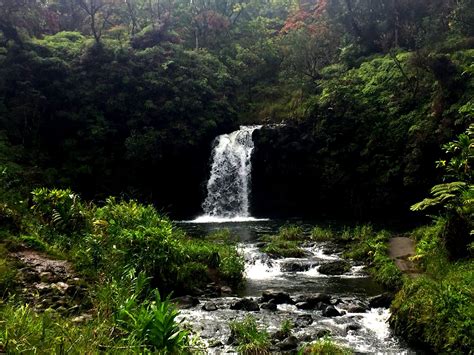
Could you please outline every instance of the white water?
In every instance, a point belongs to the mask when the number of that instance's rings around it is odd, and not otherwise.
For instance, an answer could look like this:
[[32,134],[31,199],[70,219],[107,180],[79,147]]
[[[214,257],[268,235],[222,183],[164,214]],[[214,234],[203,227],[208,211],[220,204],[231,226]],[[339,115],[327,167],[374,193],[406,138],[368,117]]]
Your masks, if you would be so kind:
[[241,222],[248,221],[254,221],[258,220],[250,216],[249,207],[251,168],[251,157],[254,147],[254,143],[252,139],[252,133],[262,126],[241,126],[239,130],[231,133],[222,135],[217,137],[215,147],[213,151],[212,158],[211,174],[207,184],[207,196],[202,205],[204,214],[192,222],[205,223]]

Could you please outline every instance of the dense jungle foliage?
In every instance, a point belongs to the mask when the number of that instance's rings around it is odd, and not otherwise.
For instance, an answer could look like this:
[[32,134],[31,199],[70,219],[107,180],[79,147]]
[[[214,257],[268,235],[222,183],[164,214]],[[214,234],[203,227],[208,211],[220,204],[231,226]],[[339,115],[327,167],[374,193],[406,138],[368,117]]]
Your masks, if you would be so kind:
[[199,213],[207,175],[212,139],[218,134],[229,131],[244,123],[287,123],[286,128],[258,132],[256,159],[254,179],[254,213],[262,215],[294,215],[335,212],[365,218],[386,210],[400,214],[420,198],[439,177],[432,163],[440,156],[439,146],[464,130],[473,115],[473,1],[453,1],[362,1],[228,0],[224,1],[60,0],[5,0],[0,3],[0,112],[1,164],[20,186],[70,187],[91,199],[122,194],[153,203],[176,216],[190,217]]
[[[261,251],[272,256],[302,256],[301,242],[336,241],[348,247],[345,257],[368,263],[375,279],[395,293],[390,322],[395,332],[415,344],[440,353],[472,353],[473,314],[473,256],[474,64],[474,0],[4,0],[0,0],[0,352],[79,353],[186,353],[203,348],[178,321],[179,313],[169,298],[198,292],[211,283],[237,290],[243,278],[244,263],[232,235],[224,231],[194,239],[175,226],[170,218],[190,218],[200,213],[213,139],[244,124],[264,124],[254,135],[255,148],[252,160],[252,215],[270,217],[320,217],[324,215],[361,220],[408,218],[429,213],[434,222],[407,234],[416,241],[415,261],[422,276],[411,278],[402,275],[388,255],[390,233],[367,226],[337,231],[315,227],[309,237],[295,226],[283,227],[277,235],[266,236]],[[71,277],[72,302],[56,309],[38,309],[38,301],[19,297],[18,255],[27,250],[70,261],[80,278]],[[268,352],[268,334],[251,319],[231,323],[241,353]],[[349,353],[325,339],[300,350],[304,353]]]

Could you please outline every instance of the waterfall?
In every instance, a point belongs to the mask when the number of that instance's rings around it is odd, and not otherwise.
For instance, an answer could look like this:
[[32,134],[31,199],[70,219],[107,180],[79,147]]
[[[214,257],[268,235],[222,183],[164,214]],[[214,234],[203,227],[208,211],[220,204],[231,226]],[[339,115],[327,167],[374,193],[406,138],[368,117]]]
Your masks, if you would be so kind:
[[254,146],[251,134],[262,126],[241,126],[239,130],[231,133],[218,136],[215,141],[215,146],[212,153],[212,163],[210,177],[207,183],[207,196],[202,205],[205,215],[198,219],[218,220],[229,219],[237,220],[242,219],[250,219],[249,207],[251,168],[251,157]]

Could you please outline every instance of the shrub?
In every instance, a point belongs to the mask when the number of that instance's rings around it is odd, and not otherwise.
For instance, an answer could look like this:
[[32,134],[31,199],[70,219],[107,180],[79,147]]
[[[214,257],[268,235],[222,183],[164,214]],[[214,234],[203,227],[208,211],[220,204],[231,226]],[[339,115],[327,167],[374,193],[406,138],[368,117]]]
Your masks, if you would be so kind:
[[474,283],[474,263],[471,261],[452,265],[445,263],[443,274],[438,274],[436,280],[425,275],[412,280],[407,280],[401,290],[396,296],[391,308],[392,312],[390,323],[396,333],[403,336],[412,343],[427,345],[437,353],[450,353],[454,354],[469,353],[474,347],[474,341],[471,335],[474,334],[474,310],[473,303],[474,295],[472,287]]
[[304,240],[306,235],[305,234],[304,230],[301,226],[293,225],[288,225],[280,228],[279,231],[278,235],[279,239],[289,241],[297,241]]
[[310,355],[329,355],[327,354],[336,355],[349,355],[353,353],[351,350],[334,343],[330,338],[325,337],[310,345],[304,347],[300,350],[298,354],[303,355],[305,354]]
[[247,316],[243,321],[234,321],[229,324],[231,331],[231,337],[233,337],[237,346],[238,351],[243,354],[270,354],[269,348],[270,344],[269,336],[266,331],[259,328],[255,318],[251,316]]
[[315,240],[316,241],[327,241],[331,240],[335,238],[335,234],[334,233],[331,229],[317,226],[312,229],[311,234],[311,239]]
[[277,237],[273,237],[269,242],[269,243],[262,248],[262,251],[274,257],[295,257],[293,258],[303,257],[306,255],[305,251],[300,247],[298,241],[290,241],[282,240]]
[[89,220],[86,216],[86,209],[79,196],[68,189],[64,190],[40,188],[32,191],[33,199],[33,204],[32,209],[44,224],[52,233],[45,236],[52,242],[57,242],[65,246],[71,246],[75,242],[74,238],[63,238],[58,235],[63,234],[67,234],[72,237],[75,233],[83,232],[89,225]]

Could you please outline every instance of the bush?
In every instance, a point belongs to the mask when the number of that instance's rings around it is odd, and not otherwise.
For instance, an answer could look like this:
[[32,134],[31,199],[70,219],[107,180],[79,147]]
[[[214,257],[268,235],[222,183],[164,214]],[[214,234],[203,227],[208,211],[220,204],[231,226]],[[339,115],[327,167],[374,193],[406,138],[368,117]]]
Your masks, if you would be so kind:
[[42,222],[52,233],[47,233],[46,237],[52,242],[57,242],[62,245],[69,247],[73,245],[76,238],[65,238],[60,234],[67,234],[72,237],[84,231],[89,226],[86,209],[79,196],[68,189],[64,190],[41,188],[32,191],[33,199],[33,204],[32,209]]
[[303,257],[306,255],[305,251],[300,247],[298,241],[290,241],[282,240],[277,237],[273,237],[269,242],[269,243],[262,248],[262,251],[274,257],[292,257],[296,258]]
[[270,344],[269,336],[266,331],[259,328],[255,318],[251,316],[247,316],[243,321],[234,321],[229,324],[233,338],[238,347],[237,348],[240,353],[245,354],[270,354],[269,348]]
[[469,353],[474,347],[474,341],[472,337],[474,333],[474,309],[473,305],[474,293],[472,287],[474,283],[474,263],[471,261],[452,265],[445,263],[443,274],[437,274],[436,279],[426,276],[422,276],[412,280],[407,280],[401,290],[396,296],[391,308],[392,314],[390,322],[396,333],[403,336],[412,343],[426,345],[437,353],[445,353],[456,354]]
[[311,239],[315,240],[316,241],[327,241],[332,240],[336,237],[335,236],[334,232],[330,229],[317,226],[312,229],[311,234]]
[[349,355],[353,353],[351,350],[336,344],[328,338],[324,338],[316,342],[301,349],[298,354],[303,355],[307,354],[308,355]]

